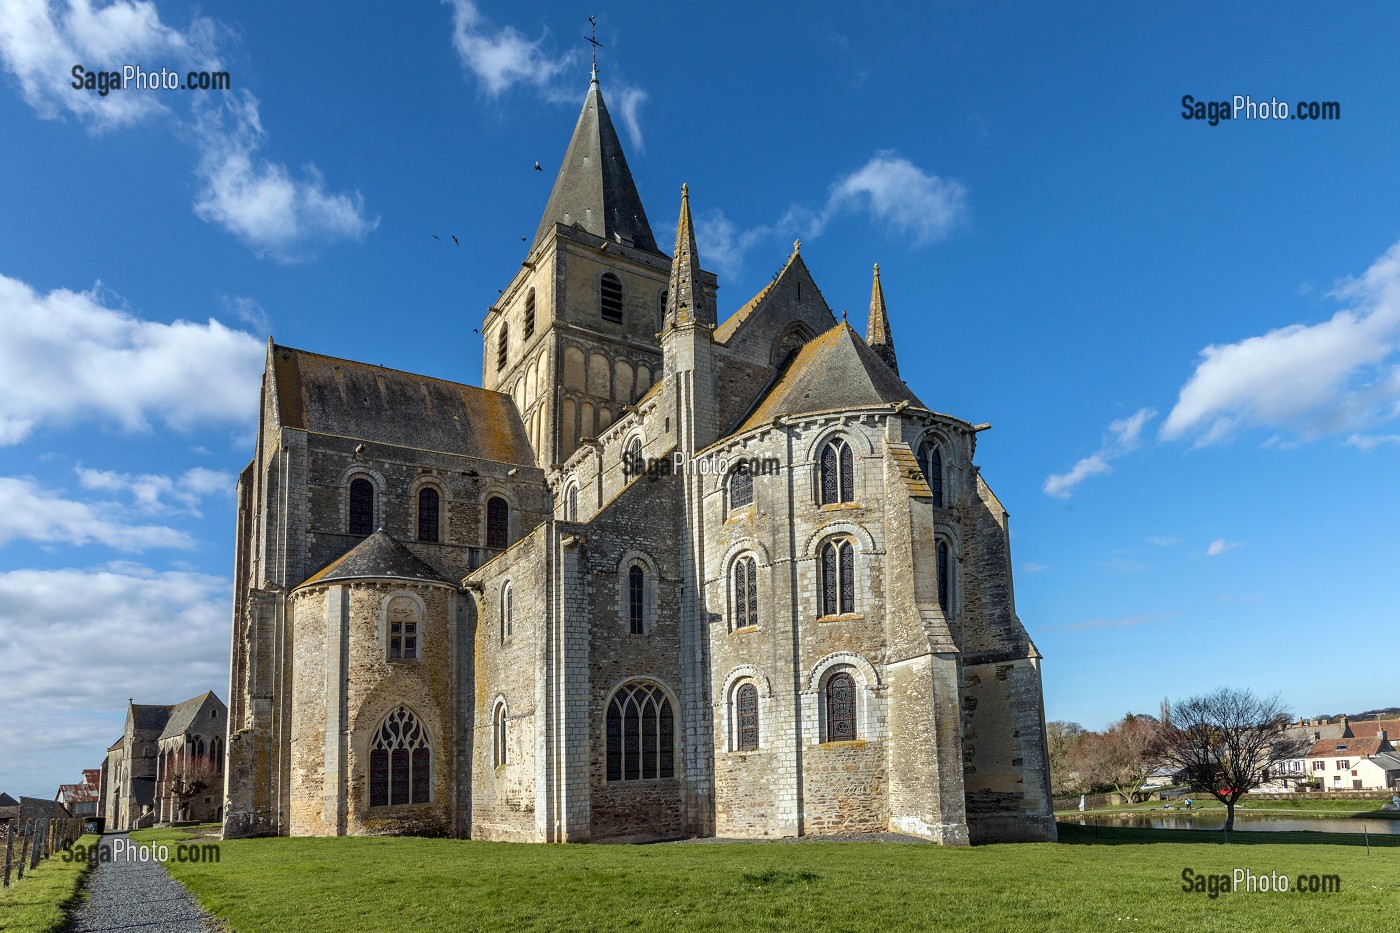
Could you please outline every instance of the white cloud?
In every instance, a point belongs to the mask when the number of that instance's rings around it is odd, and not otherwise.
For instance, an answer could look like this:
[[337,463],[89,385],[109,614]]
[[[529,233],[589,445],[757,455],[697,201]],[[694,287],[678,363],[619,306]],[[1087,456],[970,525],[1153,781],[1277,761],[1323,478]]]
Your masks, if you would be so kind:
[[1032,562],[1023,564],[1021,568],[1022,572],[1030,574],[1044,572],[1050,569],[1048,565],[1046,565]]
[[4,691],[0,691],[0,722],[12,725],[0,731],[0,785],[13,794],[51,795],[58,782],[75,782],[81,768],[99,767],[106,748],[121,732],[128,696],[140,703],[172,704],[212,689],[227,701],[230,601],[228,581],[190,571],[157,573],[134,563],[93,569],[19,570],[0,573],[0,640],[7,660]]
[[[65,5],[38,0],[8,0],[0,5],[0,59],[19,82],[24,99],[44,118],[72,113],[92,132],[103,132],[159,117],[173,120],[180,134],[200,151],[197,173],[203,184],[194,204],[196,215],[233,233],[261,255],[286,263],[311,257],[330,240],[361,238],[379,223],[365,214],[362,195],[328,192],[318,168],[308,164],[298,179],[283,165],[258,155],[266,137],[259,121],[257,98],[246,90],[223,92],[222,105],[208,103],[219,97],[129,87],[104,95],[71,87],[73,64],[83,64],[87,70],[119,69],[128,63],[149,70],[219,70],[220,27],[210,18],[195,18],[184,32],[163,23],[154,3],[123,0],[95,9],[91,0],[71,0]],[[197,110],[191,118],[182,114],[188,105]]]
[[615,98],[618,102],[621,116],[630,138],[633,148],[639,153],[645,153],[645,143],[640,122],[640,107],[648,98],[647,91],[631,85],[621,84],[615,89]]
[[1242,546],[1244,542],[1230,542],[1222,538],[1211,541],[1205,554],[1209,557],[1213,557],[1218,556],[1228,551]]
[[516,84],[532,86],[549,97],[555,97],[553,82],[564,70],[577,62],[580,54],[576,50],[556,58],[545,53],[542,47],[544,38],[530,40],[512,26],[492,27],[471,0],[442,0],[453,8],[453,26],[452,43],[463,65],[475,75],[490,96],[498,96]]
[[1161,547],[1170,547],[1178,545],[1182,543],[1182,539],[1174,536],[1150,536],[1144,539],[1148,543]]
[[747,253],[755,244],[773,232],[773,227],[763,226],[742,230],[721,211],[711,210],[696,215],[694,220],[697,245],[704,268],[714,271],[722,277],[737,276]]
[[910,235],[918,244],[942,239],[967,217],[967,189],[958,181],[927,173],[908,160],[888,152],[880,152],[856,171],[836,183],[825,207],[814,219],[806,235],[816,236],[835,215],[848,210],[863,210],[898,233]]
[[203,184],[193,205],[196,215],[233,233],[260,255],[285,263],[302,261],[314,255],[331,240],[360,239],[377,227],[380,219],[366,217],[361,193],[348,194],[327,192],[320,171],[313,165],[306,166],[301,179],[294,178],[286,166],[264,159],[258,154],[265,136],[260,120],[258,99],[248,92],[228,94],[222,107],[202,112],[195,126],[202,157],[196,171]]
[[1062,632],[1075,632],[1111,628],[1120,628],[1131,627],[1146,623],[1171,619],[1179,616],[1180,612],[1161,612],[1159,613],[1147,613],[1113,619],[1099,618],[1053,628],[1049,631]]
[[189,548],[195,543],[188,535],[165,526],[124,524],[110,516],[111,509],[100,503],[82,502],[64,498],[57,493],[43,489],[31,478],[0,477],[0,546],[18,538],[43,544],[56,543],[79,545],[98,543],[121,551],[140,551],[152,548]]
[[0,445],[20,443],[38,426],[101,418],[111,420],[129,430],[148,429],[154,420],[182,430],[209,422],[247,426],[253,416],[265,351],[263,344],[244,332],[232,330],[212,319],[203,325],[181,320],[168,324],[143,320],[126,311],[106,306],[99,285],[87,293],[58,289],[43,295],[24,282],[0,274]]
[[1400,362],[1395,351],[1400,329],[1400,244],[1396,243],[1358,279],[1345,281],[1330,294],[1352,304],[1326,321],[1312,325],[1294,324],[1230,344],[1206,346],[1201,360],[1160,430],[1166,440],[1194,437],[1197,447],[1223,441],[1244,429],[1259,426],[1290,431],[1308,439],[1331,433],[1356,431],[1400,416]]
[[1348,446],[1355,447],[1363,452],[1369,452],[1381,446],[1395,444],[1400,444],[1400,435],[1393,434],[1375,435],[1352,434],[1345,442]]
[[173,94],[130,89],[104,95],[71,87],[73,66],[80,63],[88,71],[118,70],[127,63],[149,70],[167,66],[187,70],[216,70],[218,59],[215,47],[216,24],[206,18],[195,18],[184,32],[162,23],[154,3],[119,0],[96,9],[90,0],[70,0],[63,4],[41,0],[8,0],[0,5],[0,60],[18,82],[25,101],[45,118],[60,118],[65,112],[73,115],[92,131],[100,132],[130,125],[169,111],[165,104]]
[[83,489],[125,492],[131,495],[136,507],[146,512],[162,514],[177,511],[184,511],[198,515],[198,503],[208,495],[216,493],[231,493],[234,482],[232,474],[200,467],[193,468],[176,477],[151,474],[136,475],[87,469],[80,466],[76,471]]
[[1144,407],[1125,418],[1111,422],[1099,450],[1093,454],[1076,462],[1068,472],[1061,474],[1052,474],[1044,481],[1043,490],[1047,495],[1059,498],[1069,498],[1074,487],[1091,476],[1113,472],[1108,462],[1141,447],[1141,436],[1146,423],[1157,414],[1154,408]]
[[252,329],[254,335],[271,334],[272,324],[270,316],[258,301],[249,297],[223,295],[220,299],[222,306],[239,321]]

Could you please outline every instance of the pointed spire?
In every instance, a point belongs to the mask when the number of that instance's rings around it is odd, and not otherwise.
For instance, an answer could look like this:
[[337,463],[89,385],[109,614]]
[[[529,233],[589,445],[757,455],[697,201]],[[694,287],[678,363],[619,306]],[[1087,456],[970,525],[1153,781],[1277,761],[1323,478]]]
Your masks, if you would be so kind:
[[897,375],[898,372],[897,359],[880,278],[879,266],[876,262],[874,269],[870,308],[865,343],[882,358]]
[[665,327],[670,327],[697,322],[713,326],[715,322],[707,312],[703,291],[698,253],[688,195],[688,185],[683,183],[680,216],[678,221],[676,243],[667,295]]

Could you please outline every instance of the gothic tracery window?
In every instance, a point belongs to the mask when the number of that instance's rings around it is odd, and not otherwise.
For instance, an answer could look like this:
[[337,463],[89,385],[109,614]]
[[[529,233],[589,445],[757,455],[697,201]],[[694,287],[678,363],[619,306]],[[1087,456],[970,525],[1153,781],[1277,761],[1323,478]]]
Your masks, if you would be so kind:
[[854,612],[854,547],[849,539],[838,539],[825,544],[821,550],[820,558],[821,570],[821,615],[828,616]]
[[405,706],[400,706],[386,717],[371,743],[370,762],[370,806],[381,806],[431,802],[431,752],[428,734],[414,713]]
[[606,774],[608,782],[673,778],[675,769],[674,716],[670,700],[658,686],[646,682],[632,682],[620,688],[609,703],[606,727]]
[[856,688],[854,680],[850,674],[844,671],[838,671],[827,680],[825,688],[826,722],[826,733],[825,738],[827,742],[852,741],[858,737],[856,715]]
[[357,477],[349,483],[348,533],[352,535],[368,536],[374,532],[374,505],[375,492],[373,484],[365,477]]
[[850,502],[854,502],[853,455],[850,445],[841,438],[835,438],[823,446],[820,458],[820,470],[821,504],[825,505]]
[[737,689],[735,700],[736,746],[737,751],[749,751],[758,750],[759,744],[758,691],[753,683],[745,683]]
[[758,598],[756,580],[756,560],[752,557],[742,557],[733,564],[733,600],[732,627],[736,629],[756,626],[758,622]]
[[931,490],[934,507],[944,507],[943,468],[941,450],[937,445],[929,441],[925,441],[920,445],[916,459],[923,475]]
[[418,541],[435,542],[439,540],[439,528],[440,498],[437,490],[431,487],[424,487],[418,494]]

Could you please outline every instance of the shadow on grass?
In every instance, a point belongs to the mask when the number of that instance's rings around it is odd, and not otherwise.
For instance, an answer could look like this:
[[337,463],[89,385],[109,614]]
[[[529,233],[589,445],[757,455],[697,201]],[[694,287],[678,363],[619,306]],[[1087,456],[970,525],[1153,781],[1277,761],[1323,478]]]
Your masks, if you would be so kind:
[[1268,845],[1289,844],[1363,846],[1400,848],[1400,834],[1378,833],[1334,833],[1307,831],[1234,831],[1227,833],[1221,830],[1159,829],[1059,822],[1057,826],[1059,842],[1072,845],[1137,845],[1162,843],[1191,844]]

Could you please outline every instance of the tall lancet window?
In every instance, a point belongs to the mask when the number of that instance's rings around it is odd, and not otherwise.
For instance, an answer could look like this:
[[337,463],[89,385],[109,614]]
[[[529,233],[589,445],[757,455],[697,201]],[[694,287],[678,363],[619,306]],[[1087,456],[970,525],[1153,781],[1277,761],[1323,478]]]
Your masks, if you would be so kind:
[[854,613],[854,552],[852,543],[845,538],[826,543],[821,550],[821,600],[820,609],[823,616]]
[[835,438],[823,446],[820,459],[821,505],[854,502],[853,455],[850,445],[840,438]]
[[418,503],[418,540],[425,542],[435,542],[439,540],[439,524],[440,498],[437,490],[431,487],[425,487],[419,492]]
[[931,490],[934,506],[940,508],[944,506],[943,464],[940,448],[932,442],[926,441],[920,445],[917,456],[917,460],[922,473]]
[[752,557],[743,557],[733,564],[733,587],[734,603],[732,617],[732,627],[736,629],[756,626],[758,619],[758,598],[756,582],[756,560]]
[[386,717],[371,743],[370,762],[370,806],[378,806],[426,803],[431,801],[431,752],[428,734],[414,713],[406,707],[400,706]]
[[628,600],[629,630],[631,634],[646,634],[646,577],[644,569],[638,564],[633,564],[628,570]]
[[939,541],[936,550],[937,596],[940,607],[946,615],[950,611],[951,597],[950,554],[948,544],[944,541]]
[[503,549],[507,547],[509,542],[509,506],[504,498],[495,496],[488,499],[486,513],[486,547],[496,549]]
[[827,680],[825,691],[826,721],[826,742],[852,741],[858,738],[856,710],[856,685],[851,675],[844,671],[838,671]]
[[527,294],[524,313],[523,340],[528,340],[532,337],[535,330],[536,314],[536,304],[535,289],[531,288]]

